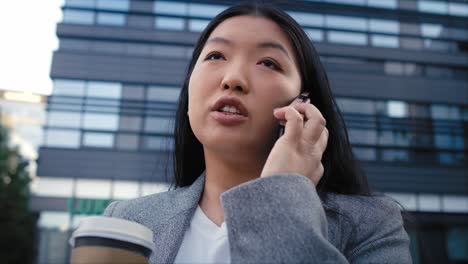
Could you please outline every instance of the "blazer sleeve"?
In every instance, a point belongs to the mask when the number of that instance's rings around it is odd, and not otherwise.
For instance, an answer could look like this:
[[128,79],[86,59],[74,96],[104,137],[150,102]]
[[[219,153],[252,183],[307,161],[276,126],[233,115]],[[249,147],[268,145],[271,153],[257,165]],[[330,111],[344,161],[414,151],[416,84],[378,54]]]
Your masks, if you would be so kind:
[[[221,194],[231,251],[231,259],[233,263],[365,263],[373,262],[384,263],[411,263],[410,259],[398,257],[403,252],[409,252],[409,247],[405,248],[408,244],[403,241],[399,241],[400,237],[394,239],[386,236],[394,236],[396,233],[372,234],[360,242],[358,238],[354,250],[350,250],[352,259],[341,252],[328,241],[327,219],[320,199],[312,182],[306,177],[296,174],[281,174],[257,179],[237,186]],[[400,229],[393,232],[401,233]],[[379,230],[376,226],[373,230]]]

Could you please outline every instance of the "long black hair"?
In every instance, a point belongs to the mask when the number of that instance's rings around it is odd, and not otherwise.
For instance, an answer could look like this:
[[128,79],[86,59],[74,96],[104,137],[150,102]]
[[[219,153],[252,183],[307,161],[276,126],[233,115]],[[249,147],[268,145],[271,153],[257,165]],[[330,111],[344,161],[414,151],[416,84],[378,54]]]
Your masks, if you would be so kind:
[[264,17],[276,23],[286,34],[289,38],[295,53],[300,72],[302,84],[301,91],[309,91],[311,103],[317,107],[327,121],[327,128],[329,132],[328,144],[322,158],[322,163],[324,167],[324,173],[317,187],[320,192],[332,192],[344,194],[354,194],[369,195],[370,192],[366,176],[353,155],[345,125],[330,88],[328,78],[320,60],[319,56],[310,40],[299,24],[286,13],[278,8],[268,4],[258,3],[241,3],[233,6],[218,14],[207,26],[200,36],[195,46],[182,89],[180,95],[174,128],[175,144],[173,162],[176,188],[191,185],[205,169],[204,153],[202,145],[195,136],[191,128],[187,114],[188,108],[188,87],[192,71],[205,44],[212,31],[223,21],[232,17],[246,15]]

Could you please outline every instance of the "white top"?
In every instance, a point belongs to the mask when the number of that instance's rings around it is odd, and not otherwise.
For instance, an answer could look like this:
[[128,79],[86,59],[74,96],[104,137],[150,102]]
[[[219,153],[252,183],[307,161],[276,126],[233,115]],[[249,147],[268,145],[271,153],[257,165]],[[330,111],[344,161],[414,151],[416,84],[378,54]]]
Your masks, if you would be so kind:
[[231,263],[228,237],[227,234],[227,230],[225,222],[222,223],[221,227],[218,226],[209,219],[204,213],[199,206],[198,206],[191,221],[189,228],[185,232],[183,240],[174,262],[177,263]]

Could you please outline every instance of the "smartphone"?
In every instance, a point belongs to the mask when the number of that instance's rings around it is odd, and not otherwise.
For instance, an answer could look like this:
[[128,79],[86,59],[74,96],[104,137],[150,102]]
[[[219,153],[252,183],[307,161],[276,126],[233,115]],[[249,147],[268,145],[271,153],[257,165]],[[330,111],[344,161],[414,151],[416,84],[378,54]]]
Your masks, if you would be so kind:
[[[294,100],[300,99],[302,103],[306,102],[309,97],[309,93],[305,92],[306,93],[302,93],[296,98]],[[280,124],[279,126],[278,133],[278,138],[282,136],[284,134],[285,130],[285,126],[284,126]]]

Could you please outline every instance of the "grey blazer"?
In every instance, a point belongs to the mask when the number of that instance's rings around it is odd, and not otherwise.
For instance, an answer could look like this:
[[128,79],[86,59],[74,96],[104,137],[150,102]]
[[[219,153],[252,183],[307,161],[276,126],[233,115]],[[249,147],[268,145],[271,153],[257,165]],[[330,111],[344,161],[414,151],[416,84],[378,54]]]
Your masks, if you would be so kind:
[[[399,208],[391,199],[384,197],[371,197],[329,194],[320,198],[312,182],[304,176],[296,174],[282,174],[253,180],[239,185],[223,193],[221,197],[228,233],[232,263],[411,263],[409,248],[409,238],[403,227],[402,217]],[[155,247],[150,259],[151,263],[173,263],[187,229],[197,207],[204,187],[205,176],[203,173],[192,185],[163,193],[155,194],[126,201],[114,202],[106,208],[104,215],[127,219],[143,224],[153,231]]]

